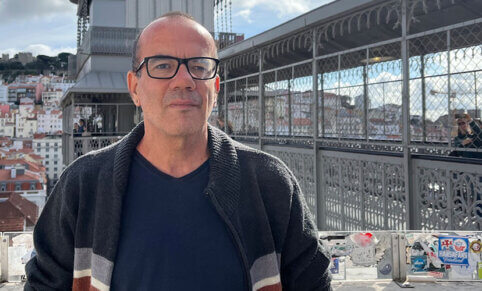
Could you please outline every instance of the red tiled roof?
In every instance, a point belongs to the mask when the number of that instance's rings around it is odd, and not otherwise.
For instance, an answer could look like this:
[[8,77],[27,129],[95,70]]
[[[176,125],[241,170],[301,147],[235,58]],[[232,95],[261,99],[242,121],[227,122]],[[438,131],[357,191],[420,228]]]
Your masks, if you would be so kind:
[[9,182],[13,181],[32,180],[38,181],[39,177],[37,177],[33,174],[26,171],[25,172],[23,175],[19,175],[18,172],[15,178],[11,178],[11,171],[10,169],[6,170],[4,169],[0,169],[0,181],[4,181]]
[[30,201],[18,194],[10,192],[11,193],[4,193],[0,194],[0,198],[7,198],[7,200],[3,202],[0,202],[0,231],[23,231],[24,223],[28,226],[33,226],[37,221],[38,212],[38,208],[36,204]]
[[32,159],[39,160],[43,160],[43,157],[39,156],[41,155],[33,154],[29,154],[29,155]]
[[[18,218],[3,218],[5,219],[0,218],[0,232],[18,231],[22,231],[25,229],[23,228],[24,224],[25,218],[21,217],[16,217]],[[6,211],[3,209],[11,209],[12,207],[8,205],[6,205],[2,207],[1,204],[7,203],[5,201],[4,203],[0,203],[0,211]]]
[[23,159],[6,159],[0,160],[0,165],[8,166],[13,165],[19,164],[22,165],[28,165],[28,170],[35,172],[42,172],[46,169],[45,168],[40,162],[40,161],[44,159],[40,156],[35,154],[29,154],[30,157],[34,159],[39,161],[39,163],[36,163],[28,161],[22,158]]
[[46,134],[42,133],[34,133],[34,138],[37,139],[42,139],[46,137]]
[[10,149],[10,152],[13,153],[19,153],[28,154],[33,153],[33,149],[28,148],[24,148],[22,149]]

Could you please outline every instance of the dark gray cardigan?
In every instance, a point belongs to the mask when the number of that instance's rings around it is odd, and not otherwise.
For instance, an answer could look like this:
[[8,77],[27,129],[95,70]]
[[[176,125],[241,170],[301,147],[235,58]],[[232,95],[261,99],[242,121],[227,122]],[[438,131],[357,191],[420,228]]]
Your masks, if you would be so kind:
[[[329,262],[317,237],[317,231],[296,180],[293,175],[281,161],[270,155],[245,146],[232,140],[220,130],[209,126],[210,175],[206,193],[229,229],[243,262],[249,290],[330,290],[330,277],[327,270]],[[106,148],[86,154],[75,161],[64,171],[47,202],[35,228],[34,239],[37,255],[26,266],[28,280],[24,290],[66,290],[71,288],[75,290],[109,290],[110,282],[115,260],[121,220],[122,199],[127,187],[131,157],[144,134],[144,126],[141,122],[134,130],[118,142]]]

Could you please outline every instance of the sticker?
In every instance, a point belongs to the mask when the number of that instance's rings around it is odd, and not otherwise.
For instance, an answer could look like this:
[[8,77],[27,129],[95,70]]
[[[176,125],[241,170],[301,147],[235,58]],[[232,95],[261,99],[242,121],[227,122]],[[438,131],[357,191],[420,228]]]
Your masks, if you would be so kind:
[[454,265],[452,268],[453,272],[458,273],[456,274],[460,276],[455,276],[459,278],[472,279],[472,276],[476,270],[478,261],[479,261],[479,256],[478,254],[470,253],[469,256],[469,264],[467,265]]
[[479,240],[475,241],[474,241],[470,243],[470,247],[469,247],[471,252],[476,253],[480,253],[481,251],[481,241]]
[[352,250],[352,246],[351,245],[343,244],[338,244],[331,246],[330,251],[331,255],[334,256],[340,257],[341,256],[346,256],[350,254]]
[[427,256],[423,255],[424,256],[412,256],[411,258],[412,268],[412,272],[425,272],[427,263]]
[[375,247],[373,244],[372,246],[364,247],[354,247],[350,256],[354,264],[359,265],[368,266],[373,265],[376,263],[375,256]]
[[468,254],[469,247],[468,238],[464,237],[440,237],[439,240],[438,256],[444,264],[461,265],[469,265]]
[[482,262],[478,262],[478,279],[482,279]]
[[440,260],[432,249],[423,242],[420,242],[420,244],[428,257],[429,264],[430,263],[432,263],[435,268],[441,268],[442,264],[441,260]]
[[387,263],[382,266],[383,265],[379,265],[379,268],[378,269],[380,273],[384,275],[388,275],[391,272],[392,268],[392,267],[390,263]]
[[[388,279],[392,278],[391,274],[393,267],[392,268],[392,263],[393,261],[391,248],[387,248],[384,252],[382,252],[383,255],[381,259],[377,261],[377,279]],[[377,254],[382,251],[377,249],[376,252]]]
[[331,262],[332,262],[330,270],[331,274],[339,274],[339,259],[337,258],[332,258]]
[[375,243],[375,239],[371,233],[358,233],[350,235],[350,239],[352,248],[350,255],[352,261],[355,265],[370,266],[376,264],[376,260],[375,256],[376,252]]
[[441,272],[432,271],[428,272],[428,275],[437,279],[442,279],[444,277],[444,273],[442,272]]

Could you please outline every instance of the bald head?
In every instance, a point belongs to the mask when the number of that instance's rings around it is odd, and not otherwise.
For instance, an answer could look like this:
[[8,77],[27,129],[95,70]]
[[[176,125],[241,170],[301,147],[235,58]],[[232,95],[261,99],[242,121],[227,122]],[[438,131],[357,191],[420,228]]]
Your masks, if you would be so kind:
[[154,39],[158,39],[162,38],[162,42],[169,46],[169,42],[179,41],[180,36],[181,37],[188,41],[196,41],[200,43],[211,51],[211,57],[217,58],[217,51],[215,42],[212,36],[206,28],[194,20],[193,16],[180,12],[168,12],[152,22],[141,31],[136,38],[133,45],[132,62],[132,71],[136,70],[144,57],[145,57],[143,50],[146,44],[150,42]]

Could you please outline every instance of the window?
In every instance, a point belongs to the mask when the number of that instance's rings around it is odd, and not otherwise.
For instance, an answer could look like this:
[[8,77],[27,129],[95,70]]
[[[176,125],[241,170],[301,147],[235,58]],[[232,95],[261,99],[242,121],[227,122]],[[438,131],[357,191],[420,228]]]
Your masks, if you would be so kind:
[[49,156],[50,155],[46,154],[46,158],[49,158]]
[[56,161],[54,161],[54,165],[57,165],[58,162]]
[[20,183],[16,183],[15,186],[15,191],[20,191],[21,189],[21,184]]
[[49,163],[49,161],[45,161],[45,165],[48,165]]
[[4,192],[5,190],[6,192],[6,184],[4,183],[2,183],[0,187],[0,191]]
[[57,172],[58,168],[56,167],[54,167],[54,172]]
[[58,143],[54,143],[54,146],[57,147],[58,147]]
[[57,179],[58,177],[57,173],[54,174],[54,179]]
[[30,190],[35,190],[36,188],[36,183],[35,182],[31,182],[30,186]]

